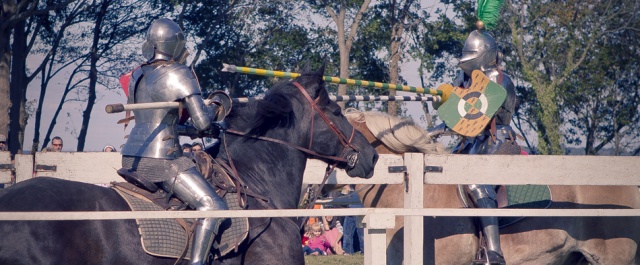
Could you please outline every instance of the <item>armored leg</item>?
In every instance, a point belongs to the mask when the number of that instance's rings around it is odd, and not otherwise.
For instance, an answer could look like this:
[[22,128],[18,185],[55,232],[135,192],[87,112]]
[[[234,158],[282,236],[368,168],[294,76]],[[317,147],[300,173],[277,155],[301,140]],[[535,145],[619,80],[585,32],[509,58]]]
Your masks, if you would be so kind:
[[[162,182],[162,188],[169,192],[173,192],[178,198],[193,208],[200,211],[221,210],[227,210],[226,204],[217,195],[214,190],[204,179],[196,169],[197,168],[193,167],[166,181]],[[203,264],[209,252],[219,225],[222,220],[217,218],[199,218],[194,233],[190,264]]]
[[[487,243],[488,250],[486,254],[490,264],[505,264],[500,245],[500,238],[498,221],[498,217],[480,217],[480,221],[483,228],[483,233]],[[468,185],[466,188],[476,206],[480,208],[497,208],[497,204],[495,200],[496,194],[493,185]]]

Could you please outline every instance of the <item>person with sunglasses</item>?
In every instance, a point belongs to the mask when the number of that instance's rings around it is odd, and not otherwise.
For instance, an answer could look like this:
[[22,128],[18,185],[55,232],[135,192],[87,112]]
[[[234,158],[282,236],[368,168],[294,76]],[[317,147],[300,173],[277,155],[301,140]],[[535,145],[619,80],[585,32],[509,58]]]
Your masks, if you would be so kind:
[[61,152],[63,147],[63,141],[61,137],[57,136],[56,136],[52,138],[50,151],[55,152]]

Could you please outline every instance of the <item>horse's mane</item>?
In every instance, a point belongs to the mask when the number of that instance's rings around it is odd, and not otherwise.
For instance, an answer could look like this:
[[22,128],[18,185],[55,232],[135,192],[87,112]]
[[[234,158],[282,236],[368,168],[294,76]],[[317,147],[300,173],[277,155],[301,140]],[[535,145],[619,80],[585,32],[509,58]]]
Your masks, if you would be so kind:
[[433,141],[426,131],[411,120],[391,116],[384,113],[376,112],[364,112],[353,109],[347,109],[345,116],[350,120],[358,122],[364,122],[373,135],[391,150],[399,153],[410,152],[421,152],[427,154],[443,154],[447,153],[445,147],[441,144]]
[[[275,128],[291,128],[295,126],[295,118],[293,106],[291,100],[300,93],[292,84],[291,81],[281,81],[274,85],[265,95],[263,99],[258,101],[256,105],[255,115],[248,125],[250,128],[248,135],[263,135],[267,132]],[[324,69],[323,67],[321,70],[313,71],[305,69],[303,73],[295,81],[305,86],[312,85],[316,85],[316,94],[320,89],[324,89],[322,76]],[[320,100],[328,100],[328,95],[321,94]]]

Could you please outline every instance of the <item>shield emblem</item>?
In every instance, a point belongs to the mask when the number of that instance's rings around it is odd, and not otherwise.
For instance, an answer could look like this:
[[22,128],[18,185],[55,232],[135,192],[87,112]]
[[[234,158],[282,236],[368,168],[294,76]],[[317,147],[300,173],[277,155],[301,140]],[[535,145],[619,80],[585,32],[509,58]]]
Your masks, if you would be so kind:
[[447,100],[438,109],[438,113],[447,126],[460,135],[471,137],[479,135],[485,128],[497,111],[502,105],[506,99],[507,93],[505,89],[497,83],[493,82],[481,71],[475,70],[472,74],[472,85],[468,88],[452,87],[448,83],[442,86],[449,86],[441,89],[444,91],[450,90],[451,92]]

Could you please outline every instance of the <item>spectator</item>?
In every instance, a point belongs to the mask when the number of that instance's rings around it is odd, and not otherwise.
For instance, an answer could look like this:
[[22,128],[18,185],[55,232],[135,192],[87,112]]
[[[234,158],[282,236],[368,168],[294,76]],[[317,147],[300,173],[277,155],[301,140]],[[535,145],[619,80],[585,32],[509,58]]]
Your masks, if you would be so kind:
[[309,235],[311,233],[310,230],[311,230],[310,225],[305,225],[304,232],[303,236],[302,234],[302,239],[301,244],[302,242],[302,246],[304,249],[304,246],[308,245]]
[[[345,253],[342,247],[343,228],[339,219],[342,219],[332,216],[323,216],[322,221],[324,229],[324,235],[327,239],[331,246],[331,250],[333,250],[332,254],[336,254],[341,255]],[[329,208],[327,205],[323,208]]]
[[201,143],[195,142],[192,145],[192,152],[201,151],[203,150],[203,145]]
[[61,137],[57,136],[55,136],[54,138],[53,136],[51,143],[51,148],[47,150],[49,151],[56,152],[61,152],[61,151],[63,147],[63,141]]
[[[356,216],[346,216],[344,219],[344,232],[342,241],[342,245],[343,249],[346,254],[353,254],[359,251],[364,254],[364,230],[362,227],[358,227],[358,222]],[[343,187],[342,194],[349,196],[357,196],[357,195],[349,184]],[[361,208],[364,207],[360,204],[351,204],[348,208]]]
[[[7,140],[5,135],[4,134],[0,134],[0,151],[7,151]],[[13,183],[15,179],[15,176],[13,172],[11,174],[11,183]],[[0,188],[5,188],[5,183],[0,183]],[[12,162],[13,163],[14,163],[13,159]]]
[[193,154],[192,145],[186,143],[181,145],[182,149],[182,152],[183,156],[191,158],[192,154]]
[[6,136],[4,134],[0,134],[0,151],[7,151],[7,146],[8,148]]
[[313,224],[312,223],[310,232],[307,236],[309,237],[307,245],[303,246],[303,251],[305,255],[328,255],[327,250],[331,247],[327,239],[324,235],[324,232],[320,223],[317,222]]
[[182,144],[182,150],[184,154],[189,153],[193,152],[192,151],[192,145],[190,144],[184,143],[186,144]]
[[111,146],[112,145],[108,145],[103,148],[103,152],[117,152],[115,147]]

